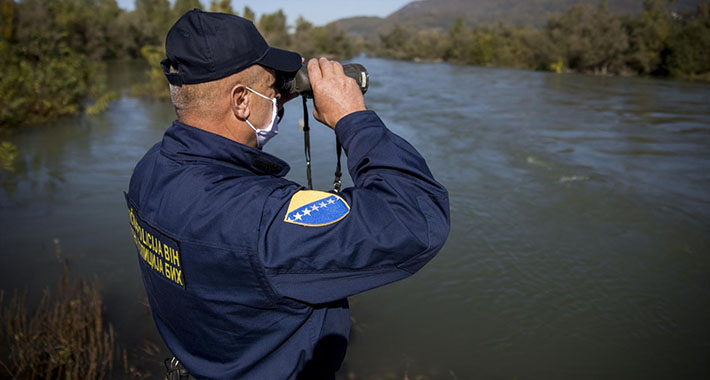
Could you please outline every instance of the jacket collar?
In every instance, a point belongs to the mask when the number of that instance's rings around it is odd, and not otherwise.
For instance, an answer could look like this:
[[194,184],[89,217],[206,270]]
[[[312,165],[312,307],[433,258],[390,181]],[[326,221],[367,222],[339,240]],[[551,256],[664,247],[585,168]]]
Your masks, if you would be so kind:
[[290,169],[289,165],[282,160],[270,154],[189,125],[175,120],[164,134],[160,147],[162,154],[176,161],[182,162],[217,161],[247,169],[257,174],[263,174],[284,177]]

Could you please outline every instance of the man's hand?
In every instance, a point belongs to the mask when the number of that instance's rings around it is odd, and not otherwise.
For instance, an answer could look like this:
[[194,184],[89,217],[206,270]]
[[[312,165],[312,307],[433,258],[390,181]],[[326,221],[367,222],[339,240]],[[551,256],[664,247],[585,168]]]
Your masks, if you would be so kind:
[[314,96],[314,109],[313,113],[316,119],[334,129],[338,121],[343,117],[353,112],[366,110],[363,95],[358,85],[355,80],[345,75],[341,63],[334,61],[330,61],[324,57],[319,60],[311,59],[308,64],[308,69],[309,77]]

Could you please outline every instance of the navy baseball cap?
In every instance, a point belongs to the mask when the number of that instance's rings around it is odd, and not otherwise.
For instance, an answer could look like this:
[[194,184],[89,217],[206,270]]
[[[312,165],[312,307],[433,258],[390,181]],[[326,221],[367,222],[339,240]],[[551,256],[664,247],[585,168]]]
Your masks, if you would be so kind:
[[[257,64],[285,73],[296,73],[302,66],[301,56],[297,53],[270,47],[251,21],[237,16],[223,13],[204,12],[198,9],[194,9],[184,14],[170,29],[166,38],[166,58],[160,63],[170,84],[176,85],[201,83],[220,79],[238,72],[252,65]],[[170,66],[177,67],[178,73],[170,73]]]

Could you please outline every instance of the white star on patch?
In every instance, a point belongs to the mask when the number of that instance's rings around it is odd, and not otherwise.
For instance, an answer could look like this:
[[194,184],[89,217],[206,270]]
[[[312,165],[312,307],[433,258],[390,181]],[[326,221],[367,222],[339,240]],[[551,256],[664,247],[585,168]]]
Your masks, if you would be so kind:
[[310,216],[311,210],[310,210],[307,208],[306,208],[302,211],[304,216]]
[[297,222],[298,221],[302,219],[302,215],[300,213],[296,213],[294,216],[294,218]]
[[328,200],[328,204],[334,204],[335,202],[335,200],[331,198],[329,199]]
[[324,202],[322,202],[318,205],[322,208],[326,208],[328,205]]
[[319,207],[318,206],[314,204],[311,209],[311,211],[318,211],[319,209]]

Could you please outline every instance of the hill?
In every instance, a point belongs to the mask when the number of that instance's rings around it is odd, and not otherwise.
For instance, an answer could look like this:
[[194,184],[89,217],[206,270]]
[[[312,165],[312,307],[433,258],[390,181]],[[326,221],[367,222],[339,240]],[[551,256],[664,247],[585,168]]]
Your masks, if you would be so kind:
[[[449,28],[459,16],[471,27],[491,25],[501,22],[507,24],[531,26],[543,26],[551,14],[563,12],[575,5],[580,4],[596,7],[600,0],[415,0],[385,18],[369,17],[358,17],[338,20],[334,23],[352,35],[371,39],[398,23],[405,23],[420,28]],[[611,11],[621,13],[638,13],[642,8],[643,0],[613,0],[606,3]],[[677,10],[693,10],[703,0],[677,0],[673,7]]]
[[352,35],[359,36],[366,36],[382,26],[385,19],[380,17],[360,16],[362,17],[355,17],[342,19],[335,21],[338,26]]

